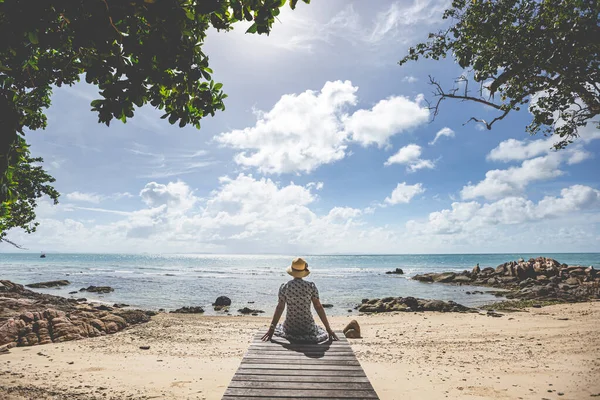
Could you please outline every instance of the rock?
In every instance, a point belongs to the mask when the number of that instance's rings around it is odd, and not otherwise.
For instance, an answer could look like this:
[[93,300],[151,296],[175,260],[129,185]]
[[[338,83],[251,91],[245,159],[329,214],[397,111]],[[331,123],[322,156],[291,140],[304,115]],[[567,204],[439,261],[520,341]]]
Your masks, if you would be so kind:
[[397,268],[393,271],[387,271],[386,274],[404,274],[403,270],[401,268]]
[[212,305],[215,306],[230,306],[231,304],[231,299],[225,296],[219,296],[216,300]]
[[414,276],[413,275],[412,279],[417,281],[424,282],[433,282],[433,278],[430,274],[418,275],[418,274]]
[[72,291],[67,294],[70,294],[71,295],[79,293],[78,291]]
[[238,312],[242,314],[253,314],[264,313],[264,311],[260,310],[256,310],[248,308],[249,307],[245,307],[241,309],[238,309]]
[[472,281],[472,279],[470,277],[462,275],[458,275],[460,276],[456,276],[453,281],[455,283],[471,283]]
[[97,310],[104,311],[111,311],[114,309],[106,305],[99,305],[95,307]]
[[483,269],[480,274],[485,275],[489,275],[494,273],[495,272],[494,268],[490,267],[487,267]]
[[580,283],[580,282],[577,278],[571,277],[567,279],[566,279],[565,283],[569,285],[579,285]]
[[69,285],[71,283],[67,280],[55,280],[57,281],[52,281],[36,283],[25,285],[26,287],[35,288],[49,288],[63,286]]
[[451,272],[446,272],[448,273],[444,273],[438,274],[433,277],[434,282],[438,282],[445,283],[450,282],[454,280],[456,276],[456,274]]
[[170,312],[173,313],[191,314],[204,313],[204,309],[202,307],[198,306],[192,307],[187,307],[187,306],[175,310]]
[[215,306],[213,307],[214,311],[223,311],[227,313],[229,312],[229,306],[225,306],[219,305],[220,306]]
[[326,304],[322,304],[323,308],[332,308],[333,306],[333,304],[325,303]]
[[147,322],[150,318],[142,310],[121,310],[112,312],[112,308],[104,306],[100,309],[79,303],[75,300],[31,291],[9,281],[0,281],[0,345],[17,346],[26,346],[59,342],[103,335],[116,332],[136,323]]
[[107,286],[90,286],[86,288],[82,288],[78,291],[84,291],[98,293],[109,293],[114,291],[115,290],[111,287]]
[[118,308],[130,307],[128,306],[130,305],[123,303],[117,303],[113,304],[113,307]]
[[146,345],[144,346],[143,346],[138,347],[143,350],[149,350],[150,348],[151,347]]
[[495,317],[501,317],[504,315],[499,313],[492,311],[494,310],[488,310],[486,315],[488,316]]
[[350,338],[361,338],[361,334],[360,327],[357,321],[356,320],[352,320],[343,330],[345,337]]

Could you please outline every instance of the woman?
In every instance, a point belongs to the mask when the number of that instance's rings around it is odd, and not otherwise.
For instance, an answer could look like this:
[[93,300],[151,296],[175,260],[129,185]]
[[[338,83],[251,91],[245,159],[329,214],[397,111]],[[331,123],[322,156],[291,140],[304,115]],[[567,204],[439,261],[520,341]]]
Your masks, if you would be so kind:
[[[273,335],[279,336],[287,339],[291,342],[318,343],[327,340],[339,340],[329,325],[324,309],[319,300],[319,294],[315,284],[301,279],[309,275],[308,264],[301,258],[296,258],[286,270],[294,279],[282,285],[279,290],[279,300],[268,332],[262,337],[262,341],[269,341]],[[315,324],[310,309],[311,301],[326,330]],[[288,308],[284,324],[277,324],[287,304]]]

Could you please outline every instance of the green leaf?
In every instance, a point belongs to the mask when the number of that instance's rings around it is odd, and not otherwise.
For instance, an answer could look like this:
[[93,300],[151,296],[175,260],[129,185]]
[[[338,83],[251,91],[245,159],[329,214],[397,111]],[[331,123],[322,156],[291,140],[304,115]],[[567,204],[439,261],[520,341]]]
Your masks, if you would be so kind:
[[34,44],[39,44],[38,36],[37,31],[32,31],[28,33],[28,37],[30,42]]
[[221,83],[216,83],[214,86],[214,90],[216,91],[221,90],[221,89],[223,86],[223,84]]
[[255,23],[253,23],[246,31],[246,33],[250,33],[252,34],[257,33],[258,27],[259,26]]

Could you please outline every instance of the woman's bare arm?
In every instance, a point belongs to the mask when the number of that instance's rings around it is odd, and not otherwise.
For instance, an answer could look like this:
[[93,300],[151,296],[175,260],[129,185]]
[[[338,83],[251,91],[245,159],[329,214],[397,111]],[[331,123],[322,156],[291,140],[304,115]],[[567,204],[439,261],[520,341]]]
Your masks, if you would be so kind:
[[281,300],[280,300],[277,305],[274,313],[270,327],[268,331],[262,338],[263,341],[269,341],[272,337],[274,333],[275,327],[277,324],[285,308],[285,301]]
[[333,331],[330,326],[324,309],[319,299],[314,297],[315,298],[312,298],[313,305],[319,317],[326,329],[329,335],[331,341],[332,340],[339,340],[337,336]]

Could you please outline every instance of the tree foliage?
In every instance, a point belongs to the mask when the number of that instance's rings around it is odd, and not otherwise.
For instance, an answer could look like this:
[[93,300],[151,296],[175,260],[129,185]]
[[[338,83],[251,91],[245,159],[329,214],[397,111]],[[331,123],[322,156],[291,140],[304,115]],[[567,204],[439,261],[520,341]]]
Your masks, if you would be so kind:
[[15,198],[5,202],[0,205],[0,242],[5,241],[20,247],[6,238],[7,231],[12,228],[22,228],[25,232],[30,233],[35,232],[38,222],[35,222],[35,209],[37,205],[37,200],[43,196],[47,196],[56,204],[58,203],[59,193],[50,185],[56,180],[51,176],[39,165],[44,160],[41,158],[35,158],[31,157],[28,147],[25,145],[19,155],[18,162],[10,168],[9,174],[11,179],[16,183]]
[[468,70],[480,87],[474,94],[465,83],[446,91],[436,79],[431,78],[438,99],[433,107],[436,115],[441,101],[447,98],[481,102],[499,110],[499,115],[489,122],[475,117],[470,119],[486,124],[487,129],[510,113],[535,100],[529,107],[534,118],[526,129],[531,135],[540,132],[558,135],[561,139],[555,144],[555,148],[564,148],[578,136],[579,129],[587,125],[591,119],[600,114],[600,2],[592,0],[454,0],[450,9],[445,11],[443,18],[453,20],[453,25],[441,32],[429,34],[429,40],[411,48],[400,64],[423,57],[437,60],[451,54],[461,68]]
[[[27,0],[0,0],[0,203],[6,211],[5,203],[22,199],[22,184],[11,172],[22,160],[26,147],[25,132],[47,127],[45,109],[49,107],[52,88],[75,84],[82,78],[99,88],[99,98],[91,102],[92,111],[97,113],[99,122],[109,125],[114,118],[125,122],[134,116],[136,108],[148,104],[164,111],[163,118],[182,127],[191,124],[199,129],[201,119],[225,108],[222,84],[213,81],[208,56],[202,51],[208,29],[228,31],[240,20],[252,21],[248,33],[268,34],[286,0],[48,0],[33,3]],[[289,5],[293,10],[299,0],[290,0]]]

